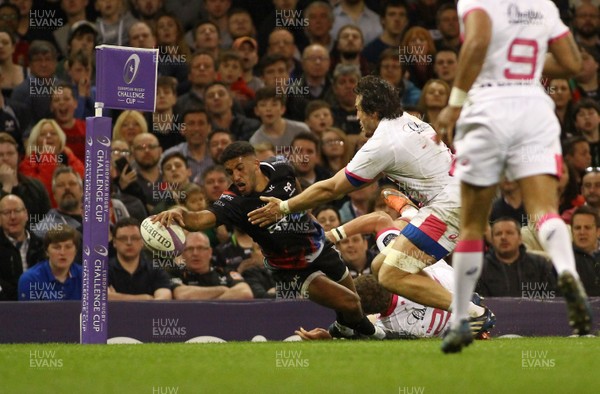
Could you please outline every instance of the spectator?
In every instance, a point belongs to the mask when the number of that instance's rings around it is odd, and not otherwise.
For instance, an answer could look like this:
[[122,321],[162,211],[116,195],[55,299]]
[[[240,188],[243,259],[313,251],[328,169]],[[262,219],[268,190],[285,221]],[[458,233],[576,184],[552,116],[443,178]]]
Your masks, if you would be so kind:
[[86,8],[88,4],[88,0],[71,0],[67,1],[60,1],[60,6],[66,17],[66,23],[61,27],[53,31],[53,33],[57,48],[63,57],[68,57],[69,53],[68,44],[68,39],[70,35],[72,27],[78,22],[82,21],[86,21]]
[[328,52],[332,51],[335,43],[333,38],[332,31],[334,21],[333,8],[328,2],[318,0],[311,3],[303,10],[303,15],[307,22],[306,33],[310,44],[319,44],[326,48]]
[[362,75],[368,75],[371,71],[371,66],[365,57],[360,53],[364,50],[365,41],[363,37],[363,32],[355,25],[350,24],[342,27],[337,34],[336,45],[334,53],[331,62],[331,69],[334,73],[339,64],[355,66],[359,68]]
[[45,255],[41,239],[34,234],[27,231],[26,226],[28,219],[28,213],[23,201],[17,195],[6,195],[0,199],[0,254],[2,258],[0,265],[0,301],[16,301],[18,297],[17,287],[19,278],[22,274],[37,263],[45,259]]
[[563,152],[563,156],[568,165],[573,168],[576,182],[580,189],[583,174],[584,174],[587,168],[591,166],[591,158],[589,142],[583,136],[575,136],[564,141],[562,150]]
[[361,215],[369,213],[369,202],[373,194],[376,193],[378,186],[376,181],[362,188],[348,193],[349,201],[345,202],[339,210],[342,223],[343,224]]
[[85,120],[75,118],[75,114],[78,104],[72,86],[65,83],[59,83],[56,90],[53,92],[51,100],[50,107],[53,117],[58,125],[63,131],[66,137],[66,145],[81,162],[85,162],[85,148],[86,126]]
[[249,118],[239,113],[234,111],[234,99],[231,92],[223,82],[212,82],[206,89],[206,95],[205,99],[207,112],[212,123],[211,127],[213,130],[220,129],[230,131],[236,140],[247,140],[251,137],[253,132],[260,126],[260,122],[255,119]]
[[100,15],[96,20],[96,23],[100,32],[100,40],[102,44],[123,46],[129,43],[129,29],[136,20],[126,8],[125,0],[100,0],[96,2],[96,9]]
[[322,155],[322,164],[330,173],[335,174],[347,165],[354,153],[354,147],[350,144],[346,135],[342,130],[334,127],[330,127],[324,130],[322,137],[322,146],[321,151]]
[[108,261],[108,301],[137,300],[169,300],[173,298],[172,293],[173,286],[167,273],[159,268],[155,268],[152,263],[142,252],[144,246],[140,231],[140,223],[135,218],[124,218],[116,223],[112,230],[112,242],[116,251],[116,256]]
[[434,62],[434,72],[437,77],[438,78],[446,83],[451,87],[452,87],[456,74],[458,62],[458,55],[454,50],[441,48],[437,51]]
[[116,211],[120,208],[126,212],[115,212],[116,221],[122,217],[131,216],[136,218],[141,221],[149,215],[145,205],[146,201],[142,187],[136,182],[137,178],[137,171],[132,168],[131,161],[130,148],[123,140],[113,140],[111,146],[111,201],[114,205],[117,199],[124,207],[113,207]]
[[254,69],[258,62],[258,46],[256,42],[253,38],[247,36],[243,36],[238,38],[233,42],[232,47],[240,56],[242,64],[242,77],[247,86],[255,92],[264,86],[264,82],[254,74]]
[[302,78],[302,82],[300,86],[308,88],[308,99],[311,100],[324,98],[326,92],[330,89],[331,83],[328,73],[330,66],[330,59],[329,54],[326,48],[319,44],[311,44],[304,49],[302,59],[302,67],[304,71]]
[[549,94],[555,105],[555,112],[561,124],[561,134],[560,139],[562,141],[574,135],[573,114],[573,103],[572,99],[573,97],[569,83],[569,81],[565,79],[552,79],[549,84]]
[[579,6],[575,8],[574,17],[572,27],[575,39],[579,44],[597,51],[600,50],[600,38],[598,34],[600,27],[600,12],[597,6],[583,1]]
[[[273,88],[279,91],[285,91],[290,84],[289,71],[287,63],[284,57],[279,54],[267,55],[260,60],[259,69],[260,76],[266,88]],[[290,95],[286,101],[286,114],[287,118],[297,121],[303,121],[308,100],[300,95]]]
[[584,204],[576,205],[570,209],[564,211],[561,216],[566,223],[568,224],[572,223],[572,217],[575,210],[580,206],[585,204],[585,205],[600,211],[600,168],[595,167],[588,168],[583,176],[580,190],[582,195]]
[[[289,29],[289,33],[294,34],[289,42],[298,44],[298,49],[303,49],[309,41],[305,34],[306,23],[303,19],[295,18],[296,12],[300,12],[301,7],[298,4],[299,0],[273,0],[274,10],[270,7],[271,13],[266,16],[260,15],[262,22],[259,26],[257,38],[257,42],[261,45],[259,52],[262,57],[265,53],[269,53],[268,47],[271,46],[270,34],[277,28],[285,28]],[[253,2],[252,7],[259,8],[259,3]],[[255,13],[254,20],[258,20]],[[291,44],[279,44],[284,46]],[[252,12],[255,10],[249,10]]]
[[297,57],[299,57],[299,51],[295,44],[294,35],[289,31],[284,28],[277,28],[269,34],[267,54],[280,54],[285,59],[289,73],[288,77],[295,78],[299,78],[302,74],[302,67]]
[[206,0],[204,1],[208,19],[217,26],[220,34],[220,46],[223,48],[230,48],[233,41],[232,37],[229,31],[229,12],[232,2],[231,0]]
[[57,201],[54,200],[52,193],[53,188],[52,184],[53,174],[58,167],[65,166],[69,166],[83,178],[84,174],[84,164],[73,153],[70,148],[66,146],[66,137],[63,131],[57,123],[51,119],[41,119],[33,128],[29,138],[25,156],[19,165],[19,171],[24,175],[36,178],[43,183],[51,198],[51,206],[56,207]]
[[96,92],[96,87],[93,82],[93,61],[91,55],[86,54],[82,49],[70,55],[65,63],[67,78],[71,85],[72,94],[77,104],[74,115],[75,118],[83,120],[86,118],[94,115],[94,111]]
[[439,79],[431,79],[424,85],[418,106],[424,111],[424,121],[431,124],[436,124],[438,116],[442,109],[446,107],[450,94],[450,88],[447,83]]
[[134,16],[137,20],[143,21],[151,25],[152,25],[156,22],[156,18],[164,11],[164,0],[131,0],[131,5],[133,6]]
[[312,213],[323,228],[326,232],[331,230],[342,225],[339,212],[333,205],[329,205],[327,204],[313,209]]
[[186,141],[182,134],[183,124],[180,114],[175,114],[174,109],[177,99],[177,78],[166,76],[159,76],[157,82],[156,105],[155,112],[145,118],[152,124],[151,132],[157,139],[160,145],[163,149],[167,149],[180,143]]
[[227,173],[222,165],[214,165],[205,170],[200,179],[195,179],[194,183],[200,183],[204,188],[206,195],[209,204],[213,204],[229,186],[231,182]]
[[355,89],[361,76],[359,68],[355,66],[339,64],[336,68],[333,75],[333,83],[332,90],[335,100],[331,100],[332,106],[332,110],[334,117],[334,126],[344,130],[354,143],[361,131],[360,124],[358,119],[355,105],[356,97]]
[[148,125],[142,113],[136,110],[124,110],[117,118],[114,124],[113,131],[113,140],[124,140],[130,147],[134,139],[137,135],[144,133],[148,133]]
[[57,204],[57,208],[51,208],[45,216],[31,229],[39,238],[43,238],[48,231],[62,227],[66,225],[82,233],[82,219],[83,211],[82,207],[83,189],[82,179],[80,175],[70,167],[64,166],[60,166],[55,171],[52,180],[53,196]]
[[265,87],[257,92],[256,99],[257,104],[255,110],[256,115],[261,119],[262,125],[257,129],[249,140],[250,144],[256,144],[264,142],[271,142],[277,149],[285,146],[289,146],[296,135],[303,131],[310,131],[308,127],[303,123],[284,118],[285,108],[285,97],[278,94],[276,88],[269,88]]
[[292,140],[290,152],[288,159],[294,167],[296,171],[297,178],[303,189],[304,189],[316,182],[330,178],[333,174],[325,168],[320,165],[321,142],[319,137],[308,131],[297,134]]
[[221,154],[227,146],[231,144],[234,140],[232,135],[227,130],[215,129],[207,137],[210,155],[214,163],[222,164],[219,159]]
[[[492,224],[491,233],[492,248],[485,254],[484,263],[481,276],[477,284],[476,290],[481,296],[502,297],[516,297],[545,298],[544,295],[549,296],[556,290],[556,278],[550,263],[545,257],[527,252],[522,242],[519,223],[511,218],[501,218]],[[530,291],[534,291],[538,296],[531,297]]]
[[193,31],[194,43],[195,52],[202,51],[207,53],[215,59],[219,59],[220,43],[221,38],[219,29],[217,25],[210,21],[204,21],[199,23]]
[[577,270],[586,291],[589,296],[600,296],[600,254],[598,240],[600,236],[600,217],[597,209],[592,207],[583,206],[576,209],[572,218],[572,225],[573,249],[575,256]]
[[262,264],[262,258],[256,259],[257,256],[262,256],[260,249],[250,236],[237,226],[235,226],[231,235],[226,242],[216,247],[213,252],[214,270],[222,275],[226,275],[231,272],[241,273],[248,267],[254,266],[258,263]]
[[585,200],[581,193],[581,189],[577,183],[575,171],[570,165],[563,161],[563,171],[559,181],[559,193],[560,197],[559,202],[559,211],[566,223],[570,223],[570,214],[568,219],[565,218],[565,213],[573,208],[584,204]]
[[28,56],[29,46],[29,42],[22,37],[17,31],[20,17],[20,12],[18,7],[13,4],[8,2],[0,3],[0,28],[4,28],[11,32],[13,37],[15,38],[15,50],[13,56],[13,62],[25,68],[29,66]]
[[[29,61],[29,77],[16,87],[14,89],[11,95],[12,100],[23,104],[31,110],[30,122],[36,124],[40,119],[49,117],[50,111],[51,92],[57,81],[55,76],[57,63],[57,57],[56,50],[53,45],[45,41],[33,41],[29,47],[28,57]],[[24,128],[31,126],[29,125],[20,125]]]
[[311,131],[321,139],[325,130],[333,126],[333,116],[330,104],[323,100],[311,100],[306,107],[306,111],[305,122]]
[[43,247],[47,254],[48,259],[35,265],[22,274],[19,280],[18,285],[19,300],[80,300],[82,296],[82,268],[80,263],[74,264],[80,244],[81,234],[69,226],[63,226],[49,231],[44,235]]
[[335,22],[334,23],[332,32],[335,36],[341,30],[343,26],[350,24],[358,26],[364,35],[364,42],[369,43],[378,37],[383,31],[379,16],[373,11],[366,7],[364,0],[341,0],[334,9]]
[[598,78],[599,61],[596,54],[591,52],[581,46],[580,48],[582,59],[582,67],[580,73],[575,76],[575,80],[577,84],[576,89],[576,95],[593,99],[600,102],[600,93],[599,95],[600,86]]
[[405,34],[402,41],[400,53],[401,57],[400,61],[407,63],[407,70],[410,76],[410,80],[419,88],[422,89],[427,81],[433,77],[433,59],[436,54],[435,45],[429,31],[421,27],[411,27]]
[[[228,25],[228,29],[231,36],[234,41],[242,37],[256,37],[256,28],[253,22],[251,14],[246,9],[240,8],[232,8],[229,12]],[[231,45],[235,50],[235,43]]]
[[204,3],[196,0],[164,0],[166,11],[175,14],[177,18],[181,21],[185,31],[192,29],[198,22],[200,20],[205,17]]
[[[144,21],[136,21],[129,26],[128,35],[128,46],[136,48],[151,49],[155,48],[157,44],[155,35],[149,23]],[[161,59],[159,56],[158,60],[160,63]]]
[[447,3],[440,6],[436,14],[436,23],[437,29],[441,37],[435,41],[436,50],[448,49],[459,53],[461,45],[459,20],[457,10],[455,4]]
[[[57,76],[59,79],[67,81],[73,78],[68,75],[69,63],[68,65],[69,59],[77,53],[82,52],[84,57],[88,58],[87,62],[92,70],[95,57],[94,49],[98,41],[99,33],[94,24],[86,20],[82,20],[73,24],[70,29],[67,39],[67,43],[66,52],[62,60],[57,64],[56,71]],[[95,79],[95,75],[91,75],[92,79],[90,83]]]
[[175,152],[181,154],[186,160],[186,167],[190,168],[191,172],[188,176],[193,179],[200,174],[207,168],[213,164],[207,144],[207,138],[211,131],[211,127],[208,114],[205,108],[198,107],[195,109],[190,109],[183,113],[182,117],[185,127],[182,132],[185,142],[179,144],[165,151],[163,155],[163,167],[165,158]]
[[350,274],[353,278],[371,273],[371,263],[376,254],[370,250],[367,239],[362,234],[356,234],[339,241],[336,245],[340,252],[342,259],[348,268]]
[[206,197],[205,193],[201,187],[194,183],[188,183],[182,190],[182,195],[180,203],[182,205],[187,209],[192,212],[198,212],[207,209]]
[[577,134],[582,135],[586,139],[589,144],[591,157],[591,166],[600,166],[600,105],[594,100],[588,98],[580,101],[576,104],[573,110],[574,124]]
[[218,79],[224,83],[230,90],[243,107],[247,107],[249,102],[254,98],[255,92],[247,86],[243,78],[242,61],[240,56],[235,51],[222,51],[219,62],[218,71]]
[[[24,137],[23,135],[29,122],[29,115],[30,109],[21,103],[6,98],[2,91],[0,94],[0,131],[9,134],[18,144],[17,148],[20,155],[24,154]],[[3,77],[2,69],[0,69],[0,82]]]
[[30,215],[29,220],[30,226],[34,226],[50,209],[50,199],[47,191],[42,183],[37,179],[24,175],[18,171],[18,154],[16,141],[8,133],[0,133],[0,199],[10,194],[14,195],[22,199],[27,210]]
[[409,13],[409,18],[412,24],[419,26],[432,31],[436,29],[436,11],[438,10],[439,2],[438,0],[416,0],[410,2]]
[[179,152],[174,151],[169,153],[165,152],[160,164],[163,178],[163,182],[157,186],[154,192],[160,200],[153,210],[152,214],[157,214],[173,206],[181,203],[185,195],[183,192],[184,188],[190,183],[190,178],[191,170],[185,157]]
[[526,227],[528,224],[528,216],[526,213],[520,188],[518,182],[514,181],[510,181],[505,178],[499,183],[500,196],[493,202],[489,217],[489,222],[493,223],[502,218],[509,217],[519,223],[520,227]]
[[216,80],[216,73],[215,58],[209,53],[205,51],[202,51],[193,53],[190,64],[188,79],[184,85],[188,85],[186,88],[188,92],[179,96],[175,109],[175,113],[182,113],[189,108],[204,104],[205,92],[206,87]]
[[372,41],[366,41],[366,45],[362,52],[362,54],[369,63],[376,64],[379,60],[380,56],[384,50],[391,48],[397,49],[401,43],[402,36],[409,24],[407,13],[407,8],[405,3],[399,0],[393,0],[386,2],[380,15],[381,24],[384,32]]
[[172,13],[163,13],[157,18],[155,32],[156,40],[159,50],[159,75],[173,77],[177,79],[178,83],[183,83],[186,81],[189,71],[188,63],[191,58],[191,51],[184,37],[185,32],[179,19]]
[[44,24],[42,18],[32,13],[34,0],[9,0],[9,2],[17,6],[19,10],[19,18],[17,32],[22,39],[30,43],[36,40],[43,40],[47,42],[55,48],[57,47],[55,40],[53,35],[49,34],[47,30],[39,27]]
[[15,52],[16,39],[11,31],[3,27],[0,30],[0,43],[3,49],[0,53],[0,67],[1,71],[0,86],[4,94],[10,95],[13,89],[24,81],[26,76],[26,71],[24,67],[13,62],[13,56]]
[[404,107],[415,106],[419,100],[421,94],[421,90],[415,86],[412,82],[404,77],[405,73],[405,67],[400,61],[400,54],[397,48],[388,48],[381,53],[376,69],[376,73],[395,87],[398,91],[401,102]]
[[211,267],[211,257],[212,249],[210,245],[208,237],[202,232],[192,232],[187,235],[184,251],[182,257],[185,262],[185,270],[176,272],[173,283],[182,285],[175,289],[175,299],[197,300],[214,299],[249,299],[253,298],[252,291],[248,285],[237,272],[232,271],[224,275],[220,274]]
[[159,165],[161,156],[163,151],[157,139],[153,134],[147,133],[142,133],[135,137],[132,145],[129,150],[133,152],[133,159],[132,168],[137,172],[136,181],[142,191],[148,212],[152,212],[154,208],[161,200],[156,191],[159,185],[162,181],[162,177]]

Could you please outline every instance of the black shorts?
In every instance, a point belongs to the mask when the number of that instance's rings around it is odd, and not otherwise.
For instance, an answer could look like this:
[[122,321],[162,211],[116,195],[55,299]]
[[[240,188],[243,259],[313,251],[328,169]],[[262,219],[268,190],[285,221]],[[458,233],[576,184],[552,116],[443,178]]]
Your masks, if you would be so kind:
[[275,281],[276,299],[308,298],[308,294],[307,290],[310,283],[314,278],[320,275],[324,275],[335,282],[341,282],[348,274],[348,269],[341,258],[339,253],[334,247],[332,243],[327,242],[324,247],[320,255],[310,264],[306,267],[301,269],[283,269],[271,266],[265,258],[264,263],[265,267],[270,270]]

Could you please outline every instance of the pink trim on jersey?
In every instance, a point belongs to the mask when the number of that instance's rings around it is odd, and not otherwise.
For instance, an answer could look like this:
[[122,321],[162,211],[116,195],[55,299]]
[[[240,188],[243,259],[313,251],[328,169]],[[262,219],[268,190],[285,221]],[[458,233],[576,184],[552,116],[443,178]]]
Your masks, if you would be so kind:
[[380,317],[386,317],[392,314],[395,309],[398,303],[398,295],[394,294],[392,294],[392,299],[390,305],[386,311],[386,312],[380,315]]
[[462,240],[458,242],[454,252],[463,253],[478,253],[483,252],[484,247],[484,243],[483,239],[479,240]]
[[454,176],[454,172],[456,169],[456,156],[454,156],[453,155],[452,160],[450,167],[449,174],[450,176]]
[[435,241],[438,241],[447,230],[447,225],[440,219],[433,215],[429,215],[422,224],[417,228],[427,235]]
[[563,159],[562,155],[558,154],[555,155],[556,167],[556,174],[559,179],[562,177],[563,173]]
[[558,219],[562,220],[561,216],[556,213],[548,213],[544,215],[543,215],[537,223],[536,226],[536,230],[538,231],[545,222],[552,219]]
[[401,231],[398,228],[394,227],[391,227],[380,230],[376,235],[376,239],[378,239],[384,232],[392,230],[399,231]]
[[362,182],[367,183],[372,181],[372,179],[369,179],[363,178],[349,171],[346,166],[345,171],[345,173],[346,175],[358,180]]
[[570,30],[566,30],[565,32],[555,37],[549,39],[548,42],[548,46],[557,40],[562,38],[570,33]]
[[487,11],[482,7],[474,7],[466,12],[463,17],[463,23],[466,23],[466,19],[469,14],[474,11],[479,10],[480,10],[486,13],[487,16]]

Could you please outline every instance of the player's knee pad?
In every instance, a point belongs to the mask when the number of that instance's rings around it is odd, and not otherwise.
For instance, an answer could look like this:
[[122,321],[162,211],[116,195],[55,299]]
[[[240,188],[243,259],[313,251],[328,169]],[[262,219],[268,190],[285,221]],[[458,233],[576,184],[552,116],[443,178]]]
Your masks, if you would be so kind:
[[415,274],[419,272],[425,268],[427,264],[418,259],[411,256],[401,251],[391,249],[388,253],[383,263],[410,273]]
[[394,242],[393,241],[397,238],[401,231],[397,229],[387,229],[382,232],[377,236],[376,243],[379,250],[381,254],[387,255],[390,249]]

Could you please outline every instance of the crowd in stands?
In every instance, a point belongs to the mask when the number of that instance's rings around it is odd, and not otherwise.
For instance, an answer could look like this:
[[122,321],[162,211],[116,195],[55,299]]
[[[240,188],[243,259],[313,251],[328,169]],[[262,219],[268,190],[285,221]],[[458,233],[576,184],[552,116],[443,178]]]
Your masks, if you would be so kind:
[[[103,111],[113,119],[111,170],[111,237],[109,271],[109,300],[277,298],[277,290],[256,243],[238,228],[219,227],[188,235],[183,255],[175,258],[145,249],[138,226],[144,218],[180,204],[192,211],[201,211],[217,200],[230,181],[218,158],[228,144],[241,139],[253,143],[260,158],[285,157],[294,167],[303,188],[341,171],[364,142],[356,112],[354,88],[362,76],[376,74],[395,86],[405,111],[432,124],[449,99],[461,44],[458,17],[454,0],[61,0],[3,0],[0,7],[0,300],[79,299],[81,295],[81,247],[85,117],[93,116],[96,90],[94,45],[105,44],[159,49],[156,112]],[[559,211],[571,229],[578,270],[589,296],[600,296],[600,87],[598,79],[600,60],[600,0],[556,0],[562,19],[570,26],[583,54],[583,69],[575,78],[538,81],[554,102],[561,125],[563,152]],[[526,214],[517,183],[502,181],[490,217],[487,255],[477,290],[484,296],[531,297],[530,289],[556,292],[556,275],[530,228],[536,220]],[[374,184],[312,212],[327,231],[363,214],[382,209],[395,219],[396,212],[386,207],[379,196],[382,184]],[[369,273],[376,252],[372,235],[355,235],[339,242],[338,248],[353,277]]]

